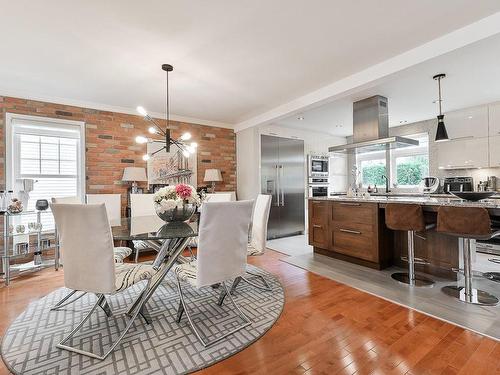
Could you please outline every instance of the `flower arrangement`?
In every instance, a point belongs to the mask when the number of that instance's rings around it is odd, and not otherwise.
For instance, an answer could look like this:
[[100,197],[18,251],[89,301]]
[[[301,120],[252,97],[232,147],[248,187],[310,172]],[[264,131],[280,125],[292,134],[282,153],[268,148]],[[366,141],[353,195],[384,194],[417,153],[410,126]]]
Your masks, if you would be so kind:
[[179,184],[175,186],[167,186],[160,189],[155,193],[154,197],[157,213],[162,214],[175,208],[182,208],[187,203],[193,204],[197,206],[201,205],[201,200],[193,186],[185,184]]

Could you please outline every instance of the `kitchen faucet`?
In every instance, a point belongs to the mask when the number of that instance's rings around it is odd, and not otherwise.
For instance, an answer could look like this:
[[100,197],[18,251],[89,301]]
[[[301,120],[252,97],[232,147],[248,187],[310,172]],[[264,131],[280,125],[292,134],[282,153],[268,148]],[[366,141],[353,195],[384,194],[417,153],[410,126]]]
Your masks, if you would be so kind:
[[391,191],[389,187],[389,181],[386,175],[382,175],[381,177],[385,179],[385,183],[386,187],[385,188],[385,192],[388,193]]

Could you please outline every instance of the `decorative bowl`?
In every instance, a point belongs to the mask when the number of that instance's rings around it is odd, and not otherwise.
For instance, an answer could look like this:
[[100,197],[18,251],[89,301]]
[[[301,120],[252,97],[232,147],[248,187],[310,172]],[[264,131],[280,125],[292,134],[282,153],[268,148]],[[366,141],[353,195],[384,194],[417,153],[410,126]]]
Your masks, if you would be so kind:
[[163,211],[161,206],[155,202],[155,210],[158,216],[164,221],[168,223],[171,222],[183,222],[189,220],[196,211],[197,205],[190,203],[184,203],[182,207],[174,207]]
[[462,199],[470,201],[478,201],[483,199],[487,199],[497,193],[493,191],[475,192],[470,191],[464,192],[456,192],[452,191],[451,193],[456,196]]

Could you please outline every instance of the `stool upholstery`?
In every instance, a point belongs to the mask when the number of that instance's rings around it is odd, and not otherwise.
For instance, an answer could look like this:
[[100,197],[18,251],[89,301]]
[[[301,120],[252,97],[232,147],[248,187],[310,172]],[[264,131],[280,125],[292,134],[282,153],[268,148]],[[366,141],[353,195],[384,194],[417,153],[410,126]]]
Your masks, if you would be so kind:
[[388,203],[385,209],[385,222],[387,227],[393,230],[410,231],[425,231],[425,221],[421,205],[415,204],[410,204]]
[[489,238],[492,234],[490,217],[488,212],[485,208],[479,207],[456,207],[442,206],[438,208],[437,231],[464,238],[472,238],[476,239]]

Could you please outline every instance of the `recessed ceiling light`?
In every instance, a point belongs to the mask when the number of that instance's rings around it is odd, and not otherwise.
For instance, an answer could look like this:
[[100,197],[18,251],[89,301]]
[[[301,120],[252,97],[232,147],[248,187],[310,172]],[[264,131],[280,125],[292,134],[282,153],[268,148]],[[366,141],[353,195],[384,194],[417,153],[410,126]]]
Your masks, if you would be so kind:
[[337,126],[336,124],[336,128],[341,128],[344,126],[342,124],[338,124]]
[[472,119],[474,117],[472,116],[468,116],[468,119]]
[[299,116],[297,119],[301,121],[305,119],[304,118],[303,116]]

